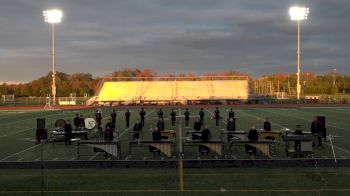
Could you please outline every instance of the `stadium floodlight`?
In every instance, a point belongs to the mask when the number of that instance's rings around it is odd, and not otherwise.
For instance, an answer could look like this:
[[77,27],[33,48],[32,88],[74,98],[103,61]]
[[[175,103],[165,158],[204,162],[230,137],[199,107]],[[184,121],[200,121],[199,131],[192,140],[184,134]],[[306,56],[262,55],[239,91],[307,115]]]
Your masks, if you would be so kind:
[[62,11],[57,9],[52,9],[54,10],[49,10],[43,11],[43,15],[45,20],[45,22],[52,23],[60,23],[62,19],[63,13],[62,15]]
[[55,23],[60,23],[62,19],[63,15],[62,11],[57,9],[53,9],[51,10],[47,10],[43,11],[43,14],[45,22],[50,23],[52,26],[52,86],[53,106],[55,106],[56,100],[56,90],[55,73],[56,75],[55,66],[55,41],[54,37],[55,37],[54,29]]
[[294,6],[289,9],[289,13],[291,18],[291,20],[295,20],[299,21],[302,20],[306,20],[308,16],[309,12],[309,8],[301,7]]
[[297,99],[299,102],[301,90],[300,79],[300,21],[308,19],[307,18],[309,13],[309,9],[310,8],[293,6],[289,9],[289,13],[292,21],[297,21],[298,33],[298,49],[297,54],[298,58],[297,67]]

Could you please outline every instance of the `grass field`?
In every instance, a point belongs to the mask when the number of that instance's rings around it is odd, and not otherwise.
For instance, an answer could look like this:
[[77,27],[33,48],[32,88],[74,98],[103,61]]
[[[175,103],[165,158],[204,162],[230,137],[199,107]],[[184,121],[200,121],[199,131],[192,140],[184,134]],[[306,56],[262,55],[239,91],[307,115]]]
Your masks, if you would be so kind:
[[[272,195],[276,194],[291,195],[348,195],[350,191],[350,168],[245,168],[215,169],[194,169],[184,168],[184,192],[179,192],[179,177],[177,169],[112,169],[44,170],[44,180],[46,195],[113,195],[117,194],[130,195],[208,195],[216,194],[225,195]],[[309,131],[310,124],[316,114],[326,116],[327,130],[334,138],[335,154],[338,159],[346,159],[350,157],[350,145],[348,141],[350,137],[349,126],[350,108],[346,107],[299,107],[297,108],[240,108],[234,109],[237,118],[237,129],[247,131],[253,123],[258,128],[262,128],[265,117],[269,117],[274,130],[285,128],[294,129],[296,124],[300,124],[305,131]],[[44,117],[48,128],[53,127],[54,122],[60,118],[73,120],[76,113],[82,114],[86,117],[91,117],[95,114],[93,109],[79,110],[0,111],[0,161],[40,161],[41,145],[35,145],[35,136],[36,118]],[[0,179],[1,183],[0,194],[7,195],[38,195],[41,189],[41,170],[0,170]],[[131,155],[128,154],[129,130],[125,126],[123,109],[118,108],[117,125],[120,135],[122,154],[122,159],[160,160],[167,157],[155,156],[148,152],[148,147],[134,148]],[[43,160],[73,160],[77,158],[76,145],[65,146],[63,142],[43,143]],[[198,155],[198,147],[186,147],[184,159],[191,159],[223,158],[230,159],[267,159],[270,158],[260,153],[253,157],[245,153],[243,147],[235,148],[232,153],[221,156],[217,155],[212,152],[208,155]],[[205,120],[208,124],[214,138],[220,138],[220,132],[225,129],[226,125],[223,121],[218,128],[215,123],[211,118],[214,108],[205,108]],[[151,139],[151,130],[156,124],[157,109],[146,109],[146,118],[144,138]],[[176,126],[172,127],[167,119],[165,123],[166,129],[174,129],[179,136],[181,130],[183,137],[192,128],[195,117],[190,119],[190,127],[185,127],[183,120],[177,119]],[[104,156],[104,153],[94,152],[89,148],[83,148],[85,156],[80,158],[86,160],[104,160],[113,158]],[[314,149],[315,157],[322,158],[330,158],[334,157],[328,140],[322,149]],[[276,159],[285,159],[284,142],[276,143]],[[138,117],[139,109],[131,109],[131,126]],[[110,108],[104,108],[103,113],[103,120],[105,123],[110,113]],[[227,117],[229,108],[220,108],[222,117]],[[197,115],[200,109],[190,109],[191,115]],[[163,109],[165,116],[170,115],[170,109]],[[88,136],[93,139],[95,132],[91,131]],[[185,110],[176,108],[177,115]]]

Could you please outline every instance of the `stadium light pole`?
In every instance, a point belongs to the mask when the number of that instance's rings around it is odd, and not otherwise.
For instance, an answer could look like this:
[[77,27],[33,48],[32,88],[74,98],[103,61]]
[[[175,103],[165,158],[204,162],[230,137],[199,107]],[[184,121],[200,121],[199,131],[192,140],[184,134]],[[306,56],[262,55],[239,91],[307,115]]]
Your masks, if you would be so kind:
[[293,6],[289,9],[289,13],[292,21],[297,21],[298,42],[297,61],[297,100],[301,99],[300,98],[301,87],[300,84],[300,21],[305,20],[306,20],[309,13],[309,8]]
[[56,82],[55,77],[56,73],[55,68],[55,32],[54,34],[55,25],[56,23],[60,23],[63,15],[61,10],[55,9],[51,9],[53,10],[47,10],[43,11],[43,14],[45,22],[50,23],[52,27],[52,90],[53,102],[53,106],[55,106],[56,100]]

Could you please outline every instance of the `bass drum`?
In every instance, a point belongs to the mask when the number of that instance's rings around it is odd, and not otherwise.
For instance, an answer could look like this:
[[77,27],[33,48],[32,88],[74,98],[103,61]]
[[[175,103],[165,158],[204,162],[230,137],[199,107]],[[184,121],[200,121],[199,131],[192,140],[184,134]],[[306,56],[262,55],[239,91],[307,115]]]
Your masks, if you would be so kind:
[[83,121],[85,122],[85,127],[89,130],[94,129],[95,128],[97,123],[96,123],[95,119],[91,118],[87,118]]
[[66,121],[63,119],[58,119],[55,123],[55,127],[58,128],[64,128],[66,124]]

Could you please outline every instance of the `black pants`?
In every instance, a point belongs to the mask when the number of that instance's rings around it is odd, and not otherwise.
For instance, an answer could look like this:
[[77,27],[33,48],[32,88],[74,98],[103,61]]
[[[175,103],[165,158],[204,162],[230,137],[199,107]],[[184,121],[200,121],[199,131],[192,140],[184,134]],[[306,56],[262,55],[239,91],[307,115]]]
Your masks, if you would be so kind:
[[131,119],[127,118],[126,119],[126,127],[129,127],[129,120]]
[[72,133],[65,133],[65,143],[66,145],[69,144],[71,145]]
[[115,127],[116,121],[116,119],[114,118],[112,118],[112,126]]
[[185,119],[185,126],[189,126],[189,119]]
[[200,120],[202,126],[204,123],[204,118],[201,117]]
[[216,126],[219,126],[219,117],[215,117],[216,122]]
[[139,133],[134,133],[133,138],[133,140],[139,139]]
[[295,151],[297,152],[301,151],[301,145],[300,141],[295,141]]
[[144,117],[141,117],[141,124],[143,128],[144,126]]
[[171,122],[172,126],[176,125],[175,124],[175,119],[172,119]]

